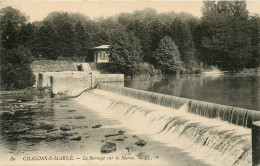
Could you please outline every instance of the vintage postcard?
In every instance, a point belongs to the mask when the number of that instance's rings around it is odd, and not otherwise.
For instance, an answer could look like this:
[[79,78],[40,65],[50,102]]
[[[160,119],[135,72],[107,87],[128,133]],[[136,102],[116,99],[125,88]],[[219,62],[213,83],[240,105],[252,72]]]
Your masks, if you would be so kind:
[[19,165],[72,165],[101,166],[105,165],[170,166],[253,166],[260,165],[260,52],[260,1],[116,1],[84,1],[80,0],[70,1],[46,1],[0,0],[0,166]]

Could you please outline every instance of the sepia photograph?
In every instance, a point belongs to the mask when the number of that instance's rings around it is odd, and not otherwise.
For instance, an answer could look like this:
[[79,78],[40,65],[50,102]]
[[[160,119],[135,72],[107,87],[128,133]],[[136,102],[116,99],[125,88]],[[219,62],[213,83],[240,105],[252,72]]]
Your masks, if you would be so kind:
[[260,0],[242,1],[203,0],[192,1],[158,0],[154,1],[122,0],[115,1],[99,0],[0,0],[0,166],[44,166],[48,165],[69,166],[260,166]]

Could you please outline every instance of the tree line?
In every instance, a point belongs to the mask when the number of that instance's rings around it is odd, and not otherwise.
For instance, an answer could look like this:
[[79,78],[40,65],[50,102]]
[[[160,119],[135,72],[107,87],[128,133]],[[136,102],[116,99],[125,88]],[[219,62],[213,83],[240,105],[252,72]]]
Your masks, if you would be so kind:
[[[260,19],[258,15],[250,16],[246,6],[246,1],[205,1],[202,10],[202,17],[198,18],[184,12],[180,13],[171,12],[167,13],[157,13],[156,10],[149,8],[131,13],[121,13],[117,15],[106,18],[100,18],[93,20],[81,13],[53,12],[49,14],[41,21],[29,22],[27,16],[18,10],[11,7],[7,7],[0,10],[0,39],[1,43],[0,48],[5,55],[10,50],[15,49],[24,53],[28,54],[28,57],[52,59],[65,59],[76,60],[89,55],[89,49],[99,45],[108,44],[112,46],[112,55],[111,60],[115,62],[115,66],[114,70],[119,71],[127,75],[146,72],[152,75],[158,74],[199,73],[205,68],[212,65],[217,66],[222,70],[237,71],[247,68],[254,68],[259,66],[260,30]],[[1,66],[5,66],[2,62]]]

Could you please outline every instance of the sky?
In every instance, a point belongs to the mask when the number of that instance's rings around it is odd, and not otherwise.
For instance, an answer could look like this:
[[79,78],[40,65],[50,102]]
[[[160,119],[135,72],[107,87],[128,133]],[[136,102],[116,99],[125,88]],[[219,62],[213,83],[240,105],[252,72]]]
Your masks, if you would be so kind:
[[[29,21],[40,21],[46,17],[50,12],[56,11],[77,12],[82,13],[88,16],[93,19],[103,16],[105,17],[110,16],[124,12],[130,13],[136,10],[141,10],[147,8],[152,8],[156,9],[158,13],[167,12],[173,11],[177,13],[184,11],[190,13],[195,16],[200,17],[201,15],[201,8],[203,5],[202,1],[171,1],[167,0],[147,1],[128,1],[124,0],[118,1],[99,1],[95,0],[89,1],[76,0],[72,1],[64,1],[58,0],[54,1],[38,0],[34,1],[14,0],[0,0],[0,8],[8,6],[18,9],[22,12],[29,16]],[[260,0],[253,1],[247,1],[247,8],[251,14],[254,13],[260,15]]]

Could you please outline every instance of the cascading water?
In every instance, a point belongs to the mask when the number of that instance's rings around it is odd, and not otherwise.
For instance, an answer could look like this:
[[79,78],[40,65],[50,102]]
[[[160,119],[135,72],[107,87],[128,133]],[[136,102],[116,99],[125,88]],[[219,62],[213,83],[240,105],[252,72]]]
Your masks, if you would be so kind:
[[165,143],[169,146],[180,148],[187,152],[195,158],[202,160],[210,165],[223,166],[232,166],[230,165],[240,166],[251,165],[251,130],[243,127],[231,124],[227,122],[216,119],[210,119],[193,114],[189,112],[189,106],[186,104],[177,110],[177,109],[170,108],[142,101],[116,94],[96,89],[91,91],[83,93],[80,97],[74,99],[80,103],[93,110],[98,112],[100,116],[112,118],[121,122],[122,126],[132,129],[135,134],[148,134],[153,139]]
[[151,92],[124,87],[116,86],[110,84],[106,84],[102,83],[103,84],[98,84],[98,88],[107,91],[119,94],[140,100],[149,102],[151,103],[176,109],[178,109],[185,104],[189,104],[188,112],[202,116],[210,118],[218,118],[219,120],[226,121],[230,123],[245,127],[251,128],[252,122],[260,120],[260,111],[252,110],[223,105],[194,100],[189,99],[180,97],[162,94]]

